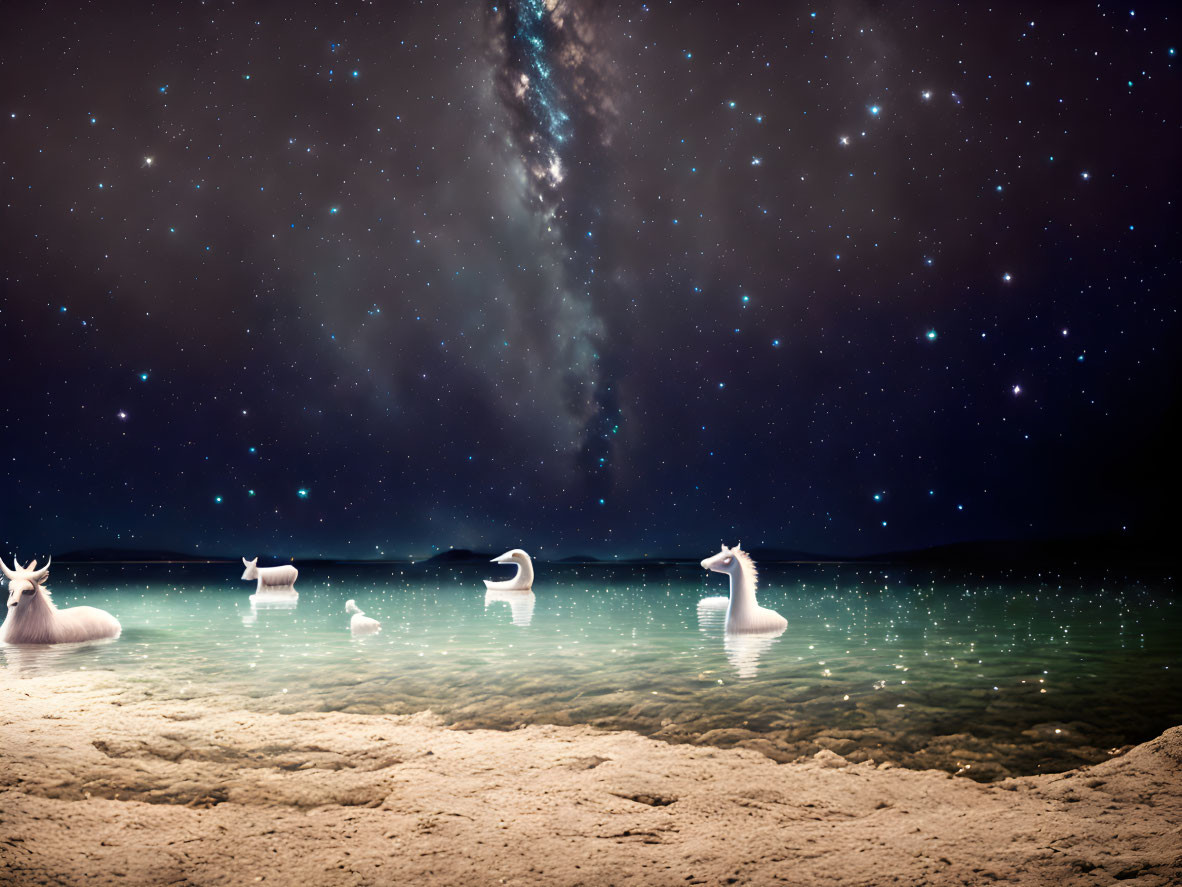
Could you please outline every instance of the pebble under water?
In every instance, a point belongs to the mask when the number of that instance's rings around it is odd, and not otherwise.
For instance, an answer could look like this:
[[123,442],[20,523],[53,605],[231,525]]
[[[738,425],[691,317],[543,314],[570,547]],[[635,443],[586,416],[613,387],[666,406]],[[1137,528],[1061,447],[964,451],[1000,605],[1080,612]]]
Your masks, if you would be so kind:
[[[760,603],[788,617],[788,628],[779,638],[728,637],[719,611],[698,611],[698,599],[726,593],[725,578],[689,565],[583,566],[540,565],[533,595],[486,593],[480,578],[504,578],[509,572],[495,566],[301,565],[298,600],[251,601],[254,584],[239,581],[236,565],[54,565],[49,587],[59,608],[84,604],[106,608],[121,620],[124,634],[117,641],[53,647],[0,647],[0,663],[13,676],[103,669],[155,695],[200,705],[202,697],[238,696],[246,709],[289,712],[338,710],[361,713],[409,713],[430,709],[456,727],[509,729],[534,722],[631,730],[669,741],[752,748],[784,762],[828,748],[852,760],[943,770],[980,780],[1055,771],[1101,761],[1182,721],[1182,615],[1173,578],[1077,577],[1048,573],[1006,578],[946,570],[840,565],[761,565]],[[344,605],[350,597],[383,627],[378,636],[353,639]]]

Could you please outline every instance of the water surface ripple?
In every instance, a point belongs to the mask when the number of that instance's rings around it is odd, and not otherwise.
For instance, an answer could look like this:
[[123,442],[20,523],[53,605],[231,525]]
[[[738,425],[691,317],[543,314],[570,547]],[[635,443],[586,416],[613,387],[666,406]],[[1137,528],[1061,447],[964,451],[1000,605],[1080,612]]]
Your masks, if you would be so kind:
[[[533,722],[631,729],[666,740],[753,748],[782,761],[829,748],[848,758],[943,769],[982,780],[1063,769],[1099,760],[1182,722],[1182,615],[1172,580],[1055,576],[999,579],[942,571],[838,565],[763,566],[759,602],[786,615],[790,626],[778,639],[726,637],[721,613],[697,610],[699,598],[726,593],[722,579],[688,566],[540,566],[533,596],[486,595],[481,576],[494,577],[487,567],[301,566],[298,601],[250,602],[254,584],[239,582],[236,566],[141,565],[77,567],[55,565],[49,586],[59,607],[87,603],[110,610],[123,622],[123,636],[114,642],[52,648],[0,647],[0,659],[10,675],[101,669],[115,672],[154,694],[200,704],[201,697],[235,695],[257,710],[404,713],[431,709],[458,727],[510,728]],[[343,603],[350,597],[384,626],[377,637],[352,639]]]

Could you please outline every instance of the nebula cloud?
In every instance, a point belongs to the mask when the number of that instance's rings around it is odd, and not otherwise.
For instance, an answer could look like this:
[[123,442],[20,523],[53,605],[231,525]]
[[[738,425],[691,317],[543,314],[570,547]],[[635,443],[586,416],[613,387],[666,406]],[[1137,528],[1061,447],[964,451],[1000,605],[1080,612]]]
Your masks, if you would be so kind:
[[602,257],[596,243],[596,228],[603,216],[601,202],[617,108],[607,66],[595,43],[600,24],[594,6],[557,0],[522,0],[506,3],[497,0],[488,6],[489,48],[494,65],[497,94],[509,116],[510,145],[519,163],[524,204],[539,222],[540,249],[550,252],[555,270],[543,320],[557,331],[553,370],[561,374],[565,407],[579,428],[575,459],[592,492],[601,491],[610,483],[613,439],[620,426],[619,402],[606,356],[610,333],[599,305],[603,287],[596,268]]

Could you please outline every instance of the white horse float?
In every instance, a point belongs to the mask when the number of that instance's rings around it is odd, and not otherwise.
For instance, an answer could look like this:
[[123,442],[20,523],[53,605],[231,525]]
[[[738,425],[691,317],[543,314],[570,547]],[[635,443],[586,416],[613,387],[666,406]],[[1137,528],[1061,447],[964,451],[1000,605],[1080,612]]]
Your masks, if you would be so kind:
[[[737,545],[729,550],[724,544],[719,553],[703,560],[701,564],[704,569],[727,574],[731,583],[726,615],[725,633],[780,634],[787,628],[787,620],[775,611],[758,606],[756,599],[756,590],[758,583],[758,572],[750,556]],[[717,599],[706,598],[699,602],[699,609],[715,609]]]
[[43,585],[48,577],[51,560],[40,570],[36,569],[36,559],[23,568],[14,557],[14,569],[9,569],[0,559],[0,569],[9,582],[8,608],[6,617],[0,629],[0,642],[11,644],[53,644],[81,642],[118,637],[121,632],[121,626],[117,619],[106,611],[88,605],[58,610],[52,601],[50,593]]

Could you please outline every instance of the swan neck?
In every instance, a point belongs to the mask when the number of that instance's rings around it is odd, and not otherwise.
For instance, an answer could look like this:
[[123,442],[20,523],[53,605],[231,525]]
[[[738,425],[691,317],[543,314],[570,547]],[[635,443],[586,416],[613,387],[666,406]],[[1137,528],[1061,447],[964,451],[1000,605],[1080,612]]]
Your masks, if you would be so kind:
[[518,570],[513,581],[516,585],[527,587],[532,587],[534,576],[532,562],[528,560],[523,562],[517,561]]

